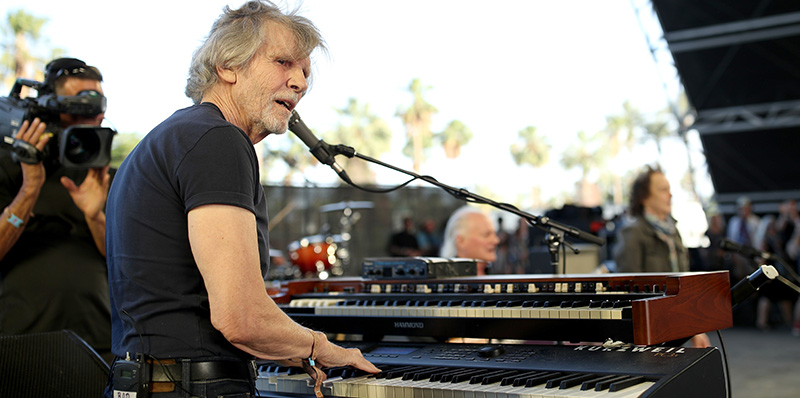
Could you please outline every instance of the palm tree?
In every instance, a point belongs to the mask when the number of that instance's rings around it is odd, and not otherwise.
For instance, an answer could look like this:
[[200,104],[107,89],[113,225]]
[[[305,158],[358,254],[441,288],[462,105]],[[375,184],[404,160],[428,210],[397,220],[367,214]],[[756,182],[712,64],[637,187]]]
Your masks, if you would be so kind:
[[675,134],[674,133],[666,117],[669,113],[668,109],[658,113],[653,121],[645,122],[643,126],[644,135],[643,140],[649,140],[651,139],[655,142],[659,158],[661,158],[662,152],[662,144],[664,139]]
[[620,114],[608,116],[606,118],[607,123],[605,131],[610,137],[610,156],[615,157],[620,153],[622,148],[632,149],[636,143],[636,135],[635,131],[644,123],[644,117],[639,109],[626,100],[623,104],[623,110]]
[[413,79],[408,87],[413,96],[412,104],[407,109],[398,109],[396,116],[400,117],[406,129],[408,141],[402,152],[413,159],[413,169],[416,173],[420,173],[421,165],[424,161],[424,149],[429,148],[432,143],[431,123],[432,117],[437,111],[435,107],[427,102],[424,98],[424,91],[430,87],[423,86],[419,79]]
[[583,131],[578,131],[578,141],[570,145],[562,155],[561,164],[568,170],[579,166],[582,173],[578,195],[580,203],[586,205],[595,205],[595,201],[591,198],[590,192],[589,171],[597,169],[601,169],[605,166],[606,153],[600,140],[602,137],[601,132],[590,136]]
[[[537,128],[533,126],[528,126],[518,132],[518,136],[521,141],[511,145],[510,152],[515,163],[518,166],[526,164],[534,168],[538,168],[546,164],[549,160],[549,153],[552,147],[548,139],[544,136],[537,133]],[[534,185],[533,192],[533,206],[537,208],[540,204],[540,188]]]
[[[606,117],[606,126],[603,132],[606,136],[607,155],[611,159],[618,159],[623,149],[630,151],[634,146],[636,142],[636,132],[644,123],[644,117],[640,111],[627,100],[623,104],[622,109],[622,113]],[[623,197],[623,191],[622,182],[619,176],[620,170],[613,170],[612,175],[612,191],[613,201],[615,205],[622,205]]]
[[2,62],[3,69],[2,76],[4,82],[7,86],[11,86],[17,77],[27,76],[32,77],[33,69],[33,63],[43,61],[35,57],[29,50],[29,41],[34,42],[38,41],[41,36],[42,29],[47,20],[46,18],[38,18],[19,8],[18,10],[9,12],[7,16],[6,26],[3,27],[3,35],[13,35],[13,42],[3,42],[4,48]]
[[[386,122],[370,111],[369,104],[360,105],[355,98],[350,98],[346,107],[336,110],[340,117],[340,122],[335,130],[326,134],[330,143],[348,143],[359,153],[376,158],[390,149],[392,133]],[[375,175],[369,168],[369,163],[359,159],[342,158],[339,163],[348,173],[352,180],[358,183],[375,183]]]
[[462,122],[458,120],[452,120],[443,131],[435,136],[439,140],[445,151],[447,158],[453,159],[457,158],[460,154],[461,147],[465,145],[472,139],[473,135],[472,131]]
[[518,136],[523,142],[511,144],[510,151],[514,161],[518,166],[526,164],[536,168],[541,167],[549,161],[549,152],[552,147],[547,138],[541,134],[537,134],[537,128],[533,126],[528,126],[518,132]]

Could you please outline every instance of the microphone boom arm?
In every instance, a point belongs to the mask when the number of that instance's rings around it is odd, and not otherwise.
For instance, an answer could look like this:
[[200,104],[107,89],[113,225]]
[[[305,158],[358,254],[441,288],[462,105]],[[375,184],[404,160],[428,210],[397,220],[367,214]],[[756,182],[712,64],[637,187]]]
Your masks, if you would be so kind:
[[[531,225],[535,225],[541,228],[552,228],[563,232],[565,236],[568,235],[600,246],[605,244],[605,240],[602,238],[579,229],[575,227],[560,223],[545,216],[541,217],[536,216],[521,210],[512,205],[505,203],[501,203],[468,191],[462,188],[456,188],[440,182],[431,176],[424,176],[408,170],[403,169],[368,156],[358,153],[351,147],[339,144],[340,145],[331,145],[334,155],[340,154],[350,158],[355,157],[373,163],[377,164],[424,181],[430,184],[441,188],[453,196],[460,199],[470,202],[489,205],[501,210],[517,215],[528,221]],[[350,185],[357,186],[350,181],[346,181]]]

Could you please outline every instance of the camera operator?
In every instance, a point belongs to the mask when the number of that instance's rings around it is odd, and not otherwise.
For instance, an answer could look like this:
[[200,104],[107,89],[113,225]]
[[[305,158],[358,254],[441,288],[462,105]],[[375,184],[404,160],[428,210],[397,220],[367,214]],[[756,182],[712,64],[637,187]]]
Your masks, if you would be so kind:
[[[31,164],[16,161],[9,151],[0,151],[0,236],[0,335],[23,334],[68,329],[74,331],[108,361],[110,356],[111,333],[109,296],[105,258],[105,204],[110,183],[109,167],[86,169],[64,167],[52,149],[58,141],[40,119],[22,123],[15,137],[34,146],[47,155],[42,162]],[[59,96],[74,96],[87,90],[93,90],[102,95],[102,76],[98,69],[73,58],[59,58],[48,63],[39,95],[53,93]],[[61,129],[78,124],[99,126],[104,116],[103,112],[92,116],[60,113]]]

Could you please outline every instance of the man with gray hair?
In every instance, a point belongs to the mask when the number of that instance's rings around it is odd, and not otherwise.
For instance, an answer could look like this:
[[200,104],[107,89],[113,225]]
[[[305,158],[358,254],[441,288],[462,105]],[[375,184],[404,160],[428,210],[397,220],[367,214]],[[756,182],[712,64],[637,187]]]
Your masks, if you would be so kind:
[[440,256],[447,258],[467,258],[479,260],[477,275],[486,275],[488,266],[497,260],[496,251],[499,241],[495,228],[489,216],[478,208],[471,206],[463,206],[455,211],[450,217],[446,226]]
[[152,130],[122,164],[109,194],[107,248],[112,308],[113,352],[117,357],[105,396],[117,396],[117,391],[138,391],[128,385],[122,366],[149,365],[152,371],[142,373],[148,388],[137,390],[153,397],[216,396],[249,396],[254,393],[253,357],[299,364],[317,380],[317,388],[325,376],[316,366],[352,366],[372,373],[380,371],[355,349],[344,349],[328,341],[325,335],[294,323],[267,295],[263,279],[269,265],[267,206],[253,145],[269,135],[285,133],[292,110],[308,89],[311,51],[324,46],[319,32],[310,21],[294,12],[283,13],[269,1],[250,1],[234,11],[227,6],[192,59],[186,93],[196,104],[178,111]]

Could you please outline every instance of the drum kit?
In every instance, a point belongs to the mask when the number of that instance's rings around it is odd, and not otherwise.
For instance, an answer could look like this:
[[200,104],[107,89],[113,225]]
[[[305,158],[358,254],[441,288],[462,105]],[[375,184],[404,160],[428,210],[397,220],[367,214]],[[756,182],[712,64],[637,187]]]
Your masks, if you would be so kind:
[[373,209],[373,203],[368,201],[344,201],[320,206],[320,213],[343,212],[338,222],[342,233],[336,234],[320,234],[303,237],[290,243],[287,248],[289,253],[289,262],[298,269],[302,277],[311,277],[325,279],[331,276],[341,276],[348,267],[350,260],[349,243],[351,239],[351,230],[360,217],[359,209]]

